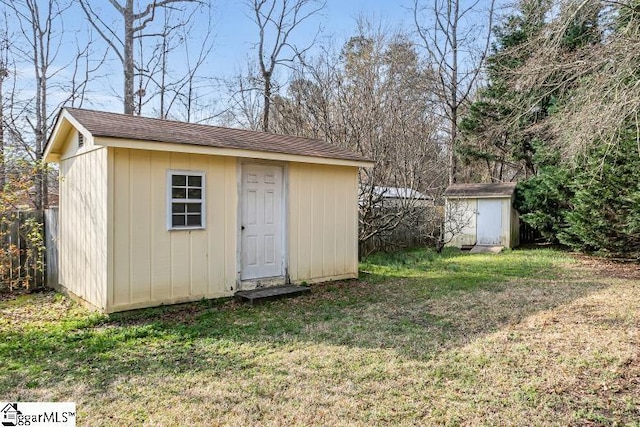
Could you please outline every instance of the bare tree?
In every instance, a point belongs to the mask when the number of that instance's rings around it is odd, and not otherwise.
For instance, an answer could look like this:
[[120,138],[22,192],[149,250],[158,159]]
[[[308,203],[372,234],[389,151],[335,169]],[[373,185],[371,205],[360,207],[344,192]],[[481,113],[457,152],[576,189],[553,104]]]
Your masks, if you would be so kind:
[[416,208],[420,200],[413,197],[405,197],[403,203],[392,209],[381,209],[381,204],[387,196],[385,189],[394,188],[406,193],[416,190],[433,197],[442,186],[440,173],[444,168],[438,166],[442,157],[436,144],[438,119],[435,115],[432,82],[429,71],[416,52],[416,47],[403,33],[389,37],[383,29],[373,27],[371,23],[360,21],[359,35],[350,39],[341,53],[344,63],[344,75],[336,83],[338,108],[345,127],[345,140],[356,150],[375,161],[375,167],[361,172],[360,238],[362,242],[372,239],[380,240],[384,245],[387,236],[403,223],[411,223],[420,210]]
[[[5,142],[5,119],[4,115],[5,105],[5,94],[4,85],[5,81],[9,76],[9,48],[10,44],[9,40],[8,29],[0,33],[0,192],[4,191],[5,185],[7,181],[6,178]],[[6,25],[7,20],[6,13],[4,19]]]
[[[55,0],[42,1],[34,0],[0,0],[0,4],[6,7],[5,21],[11,42],[10,59],[5,49],[3,61],[5,70],[3,83],[7,82],[7,77],[12,74],[13,85],[9,88],[2,86],[3,145],[11,144],[11,173],[24,175],[33,182],[32,202],[36,209],[47,208],[51,177],[56,175],[43,163],[43,153],[47,136],[59,107],[70,102],[82,102],[84,90],[92,72],[91,67],[84,68],[82,59],[90,49],[90,42],[76,52],[71,52],[64,46],[66,30],[64,20],[71,5],[71,1]],[[33,69],[32,76],[21,72],[21,81],[29,77],[29,90],[24,90],[23,83],[18,83],[17,70]],[[8,66],[9,62],[14,69],[12,73]]]
[[[203,77],[200,72],[213,50],[213,42],[211,9],[209,9],[208,22],[204,30],[201,23],[196,23],[192,18],[197,9],[195,9],[186,18],[175,23],[170,9],[164,11],[164,22],[160,41],[157,46],[152,57],[157,57],[157,73],[149,73],[148,78],[153,81],[156,90],[150,95],[159,97],[158,108],[158,117],[165,119],[174,111],[185,121],[207,120],[196,113],[206,109],[207,105],[200,105],[201,98],[212,91],[214,84],[212,79]],[[186,71],[179,75],[171,69],[170,65],[176,62],[171,60],[173,52],[181,52]],[[192,50],[191,43],[184,43],[196,31],[202,35],[196,50]]]
[[[433,196],[438,194],[444,183],[441,149],[436,145],[438,118],[435,111],[437,103],[432,94],[430,71],[417,53],[415,44],[405,34],[393,34],[362,19],[358,26],[358,33],[349,39],[338,53],[328,50],[308,61],[307,66],[295,73],[295,78],[289,85],[286,95],[274,97],[272,125],[278,132],[323,139],[337,145],[360,153],[376,162],[372,169],[362,169],[360,177],[360,240],[363,253],[369,250],[393,247],[396,230],[416,223],[438,229],[436,216],[429,218],[429,224],[422,220],[425,214],[434,213],[434,209],[423,209],[425,199],[418,194],[426,194],[433,208]],[[424,231],[423,235],[435,235],[432,231]]]
[[[584,0],[579,2],[564,0],[557,2],[554,15],[550,17],[545,29],[518,49],[528,49],[532,54],[510,75],[509,84],[521,92],[534,94],[518,105],[511,120],[516,121],[552,94],[558,99],[559,113],[548,117],[543,125],[548,127],[547,138],[554,150],[561,152],[563,158],[571,158],[598,144],[606,143],[613,148],[623,139],[629,137],[624,132],[632,132],[640,143],[640,106],[638,68],[640,61],[640,22],[637,2],[633,0],[610,1],[606,0]],[[506,55],[518,53],[507,51]]]
[[[487,10],[480,10],[485,3],[478,0],[413,0],[413,14],[417,33],[422,42],[434,72],[437,91],[443,106],[443,114],[447,123],[445,148],[448,156],[448,179],[450,184],[455,182],[457,165],[455,152],[460,111],[474,90],[490,45],[495,0],[489,0]],[[483,12],[485,14],[484,25],[480,24]]]
[[138,9],[134,8],[134,0],[125,0],[123,4],[116,0],[109,0],[109,3],[122,19],[123,27],[123,33],[119,34],[107,23],[103,19],[101,15],[94,10],[88,0],[80,0],[79,2],[89,22],[111,48],[123,65],[123,88],[124,114],[133,114],[135,110],[135,86],[136,66],[134,49],[136,42],[141,42],[142,38],[150,35],[142,32],[154,21],[157,11],[162,8],[177,7],[181,4],[190,3],[199,3],[199,0],[165,0],[148,2]]
[[[34,0],[14,1],[2,0],[2,4],[8,7],[15,16],[19,34],[24,42],[24,47],[15,46],[16,51],[32,65],[34,72],[35,94],[27,109],[32,114],[26,115],[24,109],[22,116],[28,125],[34,137],[34,144],[31,148],[37,171],[35,177],[35,209],[42,209],[48,206],[48,172],[42,161],[43,150],[46,143],[47,133],[51,122],[52,112],[48,109],[49,103],[48,97],[50,80],[63,69],[52,67],[60,51],[61,37],[63,30],[63,14],[69,8],[71,4],[52,0],[45,2]],[[14,117],[10,120],[14,137],[23,138],[16,126],[17,119]]]
[[312,46],[315,40],[303,48],[298,48],[291,40],[292,34],[310,18],[322,10],[325,6],[325,2],[318,0],[248,0],[248,6],[252,12],[253,20],[259,29],[259,40],[257,44],[259,70],[262,81],[263,110],[262,119],[262,130],[269,131],[269,117],[273,91],[273,80],[276,67],[283,65],[290,65],[301,58]]
[[[106,61],[107,54],[107,50],[99,51],[95,51],[93,46],[95,42],[91,31],[87,31],[87,38],[85,43],[83,44],[76,40],[76,53],[71,64],[70,62],[69,66],[72,70],[71,77],[62,83],[58,84],[57,87],[61,92],[69,94],[65,104],[70,105],[73,107],[81,108],[85,102],[89,88],[88,84],[92,79],[96,78],[96,73]],[[94,56],[98,57],[94,61]]]
[[229,105],[224,114],[225,120],[228,124],[235,124],[251,130],[258,130],[263,129],[263,102],[261,102],[260,95],[262,84],[258,76],[257,65],[249,59],[246,71],[238,70],[232,78],[226,80],[225,85],[227,89],[229,97]]

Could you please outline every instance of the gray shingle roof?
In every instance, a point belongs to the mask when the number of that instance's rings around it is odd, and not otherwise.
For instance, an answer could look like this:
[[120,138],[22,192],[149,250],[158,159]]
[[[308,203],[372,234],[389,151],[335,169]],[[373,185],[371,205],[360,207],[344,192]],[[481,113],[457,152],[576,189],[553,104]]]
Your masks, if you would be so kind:
[[237,129],[134,116],[114,113],[72,108],[64,109],[95,137],[105,137],[192,145],[245,150],[337,159],[360,161],[369,161],[363,156],[340,148],[322,140]]
[[484,197],[510,197],[514,194],[516,186],[516,182],[509,182],[505,183],[494,183],[472,184],[452,184],[445,190],[444,195],[446,197],[461,197],[465,198]]

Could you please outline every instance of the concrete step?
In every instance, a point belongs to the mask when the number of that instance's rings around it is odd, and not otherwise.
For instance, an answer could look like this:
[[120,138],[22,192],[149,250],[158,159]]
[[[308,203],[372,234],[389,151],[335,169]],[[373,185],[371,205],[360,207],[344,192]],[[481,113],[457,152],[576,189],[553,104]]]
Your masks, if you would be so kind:
[[501,252],[504,248],[504,246],[491,246],[475,245],[470,251],[470,253],[490,253],[497,254]]
[[252,305],[262,302],[283,298],[290,298],[309,293],[312,291],[309,286],[285,285],[283,286],[277,286],[253,289],[254,290],[241,291],[237,291],[234,295],[235,298],[240,301],[247,302]]

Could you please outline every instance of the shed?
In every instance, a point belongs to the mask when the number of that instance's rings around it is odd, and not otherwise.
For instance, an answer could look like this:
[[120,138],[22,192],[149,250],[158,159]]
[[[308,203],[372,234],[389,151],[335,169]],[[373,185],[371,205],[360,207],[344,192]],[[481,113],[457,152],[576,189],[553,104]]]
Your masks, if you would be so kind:
[[513,205],[515,194],[516,183],[488,183],[486,184],[454,184],[449,186],[444,193],[445,203],[445,240],[448,245],[460,247],[473,246],[503,246],[509,248],[519,246],[519,216]]
[[60,112],[44,152],[46,162],[59,162],[60,171],[58,248],[59,252],[59,286],[107,313],[137,308],[229,296],[240,290],[286,283],[309,283],[358,277],[358,168],[373,166],[368,159],[319,140],[64,107]]

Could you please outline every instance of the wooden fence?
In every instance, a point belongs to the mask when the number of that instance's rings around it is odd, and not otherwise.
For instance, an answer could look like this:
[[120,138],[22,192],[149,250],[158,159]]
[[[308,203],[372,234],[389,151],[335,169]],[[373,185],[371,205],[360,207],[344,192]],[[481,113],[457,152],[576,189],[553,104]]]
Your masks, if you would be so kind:
[[41,287],[46,285],[53,286],[57,285],[58,266],[57,243],[58,208],[51,208],[43,211],[20,211],[6,212],[0,216],[0,290],[11,290],[21,288],[29,289]]
[[537,243],[545,239],[540,232],[521,220],[520,219],[519,230],[519,236],[520,244],[530,244]]
[[[444,218],[444,212],[442,207],[436,206],[418,206],[403,214],[405,215],[398,226],[391,230],[386,230],[359,244],[359,252],[361,257],[376,251],[393,251],[405,248],[424,246],[434,246],[438,236],[438,232]],[[395,208],[385,207],[384,209],[391,211]]]

